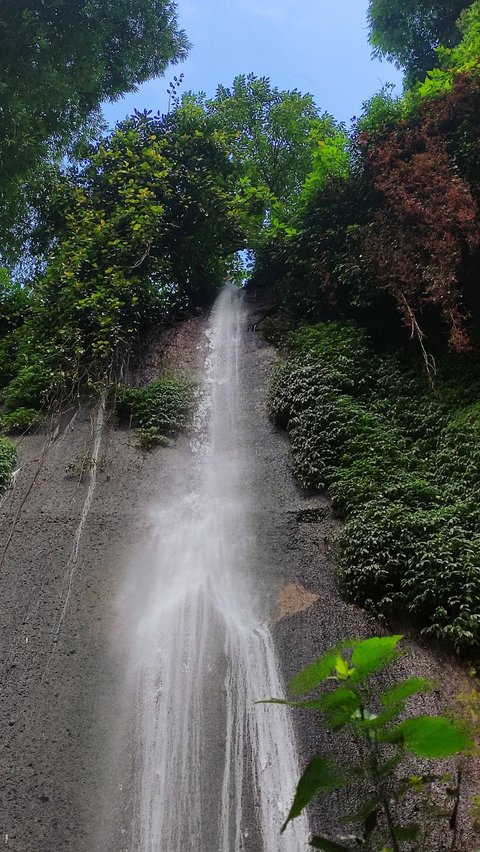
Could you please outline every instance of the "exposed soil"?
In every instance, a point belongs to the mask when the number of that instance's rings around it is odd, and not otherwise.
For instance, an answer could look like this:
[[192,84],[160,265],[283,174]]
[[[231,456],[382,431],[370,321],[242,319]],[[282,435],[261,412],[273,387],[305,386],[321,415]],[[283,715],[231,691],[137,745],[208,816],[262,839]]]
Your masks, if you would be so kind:
[[[75,541],[91,482],[90,458],[95,437],[95,419],[88,407],[66,414],[57,433],[24,437],[19,444],[20,469],[15,488],[0,509],[0,551],[1,649],[0,703],[2,726],[0,745],[0,844],[17,852],[101,852],[99,829],[103,787],[108,768],[110,734],[115,716],[115,697],[120,675],[112,648],[115,620],[115,602],[121,570],[149,526],[148,511],[160,489],[168,489],[178,458],[175,448],[158,448],[145,455],[137,449],[134,433],[113,428],[107,419],[103,434],[94,495],[75,556]],[[288,438],[271,425],[266,414],[266,388],[277,357],[275,351],[251,330],[244,366],[246,377],[243,408],[250,446],[251,505],[257,542],[259,590],[267,618],[271,620],[286,678],[345,635],[367,636],[381,629],[360,610],[342,601],[337,593],[328,549],[337,525],[325,497],[304,495],[295,484],[290,470]],[[205,317],[199,316],[169,331],[151,349],[140,378],[149,381],[165,369],[198,376],[204,345]],[[418,702],[427,711],[440,706],[445,698],[471,688],[462,668],[449,656],[413,639],[408,642],[410,654],[400,665],[403,673],[427,674],[436,678],[440,689]],[[322,732],[308,716],[298,713],[297,724],[303,758],[319,749],[326,754],[336,752],[335,738]],[[316,814],[317,828],[330,831],[337,824],[338,800],[334,798]],[[466,813],[468,792],[479,788],[471,770],[460,808]],[[251,328],[262,312],[262,305],[251,304]],[[463,848],[472,852],[478,845],[467,833]]]

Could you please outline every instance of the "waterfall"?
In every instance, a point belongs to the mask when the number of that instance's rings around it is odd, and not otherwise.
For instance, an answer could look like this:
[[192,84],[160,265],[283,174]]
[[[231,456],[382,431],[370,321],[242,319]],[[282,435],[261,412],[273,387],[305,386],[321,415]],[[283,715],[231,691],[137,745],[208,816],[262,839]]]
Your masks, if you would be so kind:
[[299,773],[293,728],[288,709],[254,702],[282,694],[281,678],[270,631],[258,603],[255,582],[255,544],[248,519],[252,514],[243,444],[241,397],[241,368],[245,334],[245,314],[240,294],[231,286],[222,291],[213,310],[208,333],[208,350],[200,402],[194,425],[190,466],[177,493],[165,495],[154,517],[154,536],[142,565],[131,566],[123,595],[123,606],[129,608],[127,693],[132,710],[128,736],[134,755],[131,771],[128,828],[122,831],[124,849],[133,852],[298,852],[307,847],[308,827],[305,818],[295,820],[281,836],[279,830],[291,803]]

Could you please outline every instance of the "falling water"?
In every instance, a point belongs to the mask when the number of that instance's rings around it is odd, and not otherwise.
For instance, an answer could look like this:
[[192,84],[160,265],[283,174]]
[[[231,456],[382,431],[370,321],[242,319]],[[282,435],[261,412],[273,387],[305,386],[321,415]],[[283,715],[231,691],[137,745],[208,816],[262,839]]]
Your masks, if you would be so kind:
[[123,829],[124,848],[130,852],[300,852],[307,845],[308,829],[305,819],[295,820],[281,836],[278,831],[290,806],[299,771],[292,725],[288,709],[254,702],[283,692],[270,630],[258,609],[254,572],[255,546],[248,519],[252,516],[243,448],[240,373],[245,335],[245,318],[240,294],[230,287],[223,291],[215,306],[207,335],[209,346],[200,405],[196,419],[189,472],[178,496],[169,494],[155,516],[155,535],[139,582],[138,565],[127,586],[126,597],[133,614],[128,639],[129,667],[127,689],[133,709],[129,735],[134,741],[128,830]]

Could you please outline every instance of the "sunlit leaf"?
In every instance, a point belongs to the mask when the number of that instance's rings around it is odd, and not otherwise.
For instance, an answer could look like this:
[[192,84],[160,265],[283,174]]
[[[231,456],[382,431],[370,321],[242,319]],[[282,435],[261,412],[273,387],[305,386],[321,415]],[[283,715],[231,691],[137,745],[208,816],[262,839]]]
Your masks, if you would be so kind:
[[313,662],[302,670],[294,677],[289,686],[289,692],[293,695],[305,694],[312,691],[329,677],[335,669],[338,653],[343,648],[356,646],[358,640],[350,639],[338,644],[331,649],[324,655]]
[[381,735],[382,740],[390,743],[399,744],[419,757],[435,759],[448,757],[471,747],[473,742],[461,729],[444,717],[424,716],[409,718],[392,730]]
[[433,683],[425,678],[421,677],[414,677],[404,681],[386,690],[380,695],[380,699],[383,705],[387,708],[404,703],[407,698],[417,693],[431,690],[433,687]]
[[318,702],[326,714],[327,720],[333,729],[343,726],[348,721],[349,721],[360,706],[360,700],[358,695],[352,690],[342,686],[341,688],[329,693]]
[[353,651],[352,658],[352,664],[356,670],[351,679],[358,681],[389,666],[399,655],[397,648],[398,643],[403,637],[399,635],[384,637],[373,637],[358,643]]
[[350,670],[348,663],[344,659],[340,653],[336,657],[335,669],[337,673],[340,678],[345,679],[348,677]]

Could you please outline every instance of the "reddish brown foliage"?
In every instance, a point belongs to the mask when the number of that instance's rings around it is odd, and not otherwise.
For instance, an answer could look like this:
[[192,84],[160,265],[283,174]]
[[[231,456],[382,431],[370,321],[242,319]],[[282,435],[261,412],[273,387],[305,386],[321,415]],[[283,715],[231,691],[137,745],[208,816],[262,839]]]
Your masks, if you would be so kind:
[[366,170],[370,173],[379,194],[379,204],[365,243],[365,251],[374,264],[379,285],[393,294],[406,324],[415,327],[417,312],[427,303],[435,306],[449,325],[449,341],[456,350],[468,348],[467,319],[462,303],[459,271],[463,258],[480,246],[480,224],[478,206],[470,188],[456,168],[449,153],[445,125],[451,128],[456,104],[460,114],[468,101],[467,94],[461,86],[459,91],[436,101],[437,111],[430,108],[410,122],[401,124],[373,144],[365,134],[359,140]]

